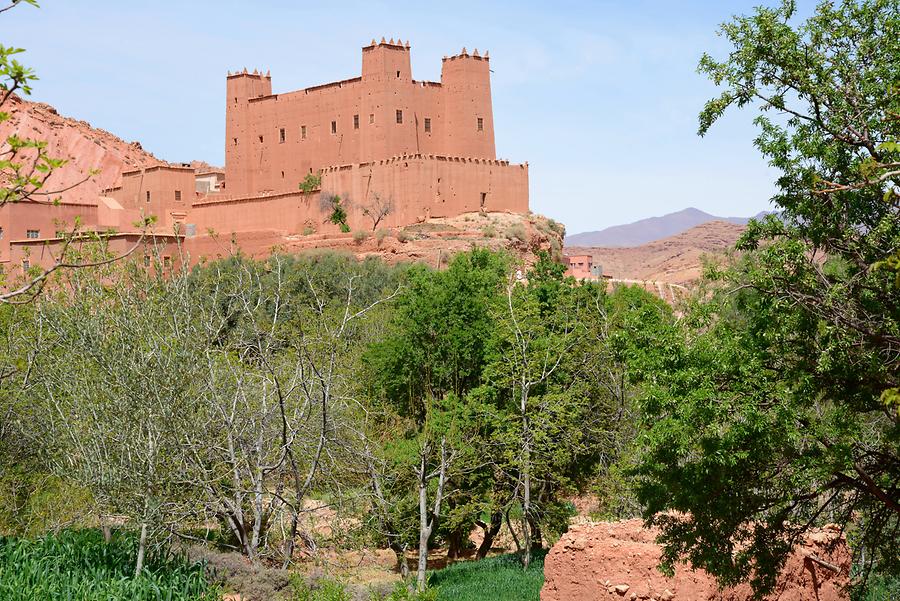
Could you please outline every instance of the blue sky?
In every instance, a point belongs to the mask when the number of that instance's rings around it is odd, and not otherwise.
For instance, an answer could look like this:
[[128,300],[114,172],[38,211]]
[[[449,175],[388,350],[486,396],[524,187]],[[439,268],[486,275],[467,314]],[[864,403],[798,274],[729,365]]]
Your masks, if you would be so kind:
[[[565,222],[569,234],[598,229],[692,206],[722,216],[747,216],[769,208],[774,173],[753,148],[752,112],[731,113],[703,139],[696,136],[697,114],[716,89],[695,71],[704,50],[721,57],[729,50],[715,32],[722,21],[773,0],[553,2],[347,2],[203,1],[191,2],[42,0],[40,10],[22,6],[1,16],[0,43],[27,48],[23,61],[39,73],[32,98],[55,105],[61,113],[87,121],[129,141],[138,140],[158,157],[172,161],[202,160],[224,164],[224,91],[226,71],[246,67],[272,70],[274,92],[286,91],[359,75],[361,47],[373,38],[407,38],[412,46],[413,77],[439,81],[441,57],[466,49],[490,50],[497,152],[499,157],[530,164],[532,210]],[[801,13],[813,3],[800,1]]]

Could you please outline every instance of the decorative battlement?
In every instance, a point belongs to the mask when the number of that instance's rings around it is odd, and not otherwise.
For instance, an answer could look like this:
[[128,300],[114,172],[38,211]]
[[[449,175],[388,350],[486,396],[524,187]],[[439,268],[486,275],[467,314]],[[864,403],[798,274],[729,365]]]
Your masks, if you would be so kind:
[[227,78],[232,78],[245,77],[259,79],[266,79],[271,80],[271,75],[269,70],[264,74],[256,69],[254,69],[252,73],[248,72],[246,67],[241,71],[237,71],[233,73],[229,70],[227,74]]
[[380,42],[376,42],[374,38],[371,41],[369,45],[363,47],[363,52],[372,50],[378,47],[382,47],[390,49],[406,51],[409,52],[411,47],[409,41],[404,42],[398,38],[396,42],[393,38],[386,42],[384,37],[382,37]]
[[484,61],[489,61],[489,52],[486,50],[482,56],[476,47],[470,55],[464,46],[459,54],[450,56],[444,56],[442,61],[453,61],[461,59],[472,59]]

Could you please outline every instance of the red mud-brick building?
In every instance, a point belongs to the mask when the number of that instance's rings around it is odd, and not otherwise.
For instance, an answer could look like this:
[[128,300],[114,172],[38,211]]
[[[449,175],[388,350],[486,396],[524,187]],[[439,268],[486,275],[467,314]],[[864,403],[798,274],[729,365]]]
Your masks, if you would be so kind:
[[[133,239],[143,218],[154,216],[153,232],[164,242],[164,253],[187,251],[192,261],[222,255],[225,246],[261,257],[287,238],[303,233],[339,234],[339,226],[329,219],[331,211],[322,198],[338,195],[347,214],[346,227],[356,230],[374,228],[368,215],[377,202],[392,208],[377,226],[386,228],[406,226],[433,217],[451,217],[470,212],[528,212],[528,164],[514,164],[496,157],[488,54],[465,51],[443,59],[440,83],[412,79],[409,42],[381,39],[362,48],[361,76],[285,93],[273,93],[271,74],[244,71],[226,75],[225,169],[198,171],[187,165],[158,164],[122,172],[115,185],[96,198],[69,200],[64,193],[59,203],[21,202],[0,207],[0,264],[10,273],[31,265],[51,266],[62,236],[78,219],[80,231],[102,231],[120,241]],[[321,181],[316,189],[301,192],[300,185],[311,173]]]

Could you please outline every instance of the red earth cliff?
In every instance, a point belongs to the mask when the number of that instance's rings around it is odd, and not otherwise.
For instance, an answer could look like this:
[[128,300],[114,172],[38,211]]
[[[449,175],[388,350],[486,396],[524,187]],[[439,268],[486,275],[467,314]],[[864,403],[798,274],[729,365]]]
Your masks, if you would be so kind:
[[[677,568],[673,578],[666,577],[657,568],[661,555],[660,547],[655,543],[656,531],[643,528],[640,519],[620,522],[587,523],[574,525],[553,547],[545,559],[545,583],[541,592],[541,601],[592,601],[606,599],[673,601],[748,601],[753,598],[749,585],[719,590],[714,579],[702,570],[691,570],[684,566]],[[826,528],[810,534],[789,558],[778,580],[776,591],[765,599],[769,601],[836,601],[849,599],[846,588],[849,582],[850,556],[846,545],[836,529]],[[837,573],[831,570],[828,565],[839,568]]]
[[[106,131],[92,127],[89,123],[62,116],[50,105],[27,101],[13,95],[2,109],[10,114],[10,119],[0,123],[0,141],[16,135],[24,139],[47,141],[46,152],[50,157],[69,161],[63,167],[54,171],[43,190],[53,192],[70,187],[87,178],[83,183],[59,195],[67,202],[95,202],[103,189],[118,185],[123,171],[165,163],[142,149],[138,142],[128,143]],[[100,170],[96,175],[90,176],[91,170]]]

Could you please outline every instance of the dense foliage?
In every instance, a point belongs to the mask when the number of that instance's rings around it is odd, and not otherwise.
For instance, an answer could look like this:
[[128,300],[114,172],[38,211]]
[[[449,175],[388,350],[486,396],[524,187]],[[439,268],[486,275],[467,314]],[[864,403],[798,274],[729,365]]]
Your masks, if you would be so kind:
[[649,520],[663,526],[667,567],[683,557],[732,583],[751,578],[757,590],[768,590],[792,545],[810,526],[833,521],[844,526],[863,568],[896,574],[900,569],[900,418],[897,401],[900,333],[900,291],[893,267],[900,242],[897,142],[900,126],[900,5],[894,0],[823,2],[806,22],[796,24],[793,1],[727,22],[721,30],[734,49],[723,61],[705,55],[699,69],[725,90],[708,104],[700,119],[702,134],[731,106],[759,108],[757,148],[780,173],[774,202],[779,213],[751,224],[738,246],[746,253],[736,265],[710,273],[716,281],[708,296],[691,308],[688,334],[663,347],[649,348],[643,401],[647,452],[638,470],[639,494]]

